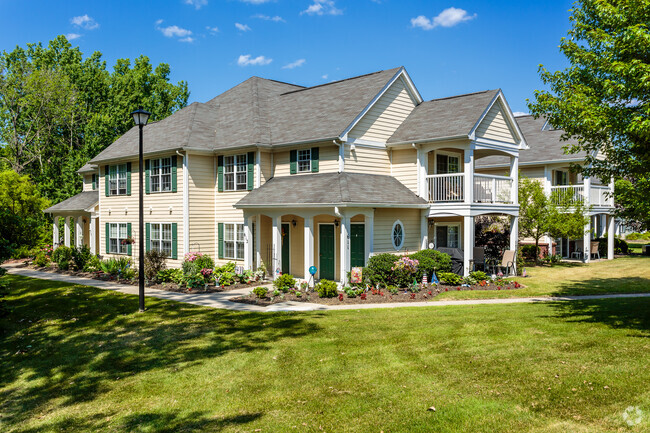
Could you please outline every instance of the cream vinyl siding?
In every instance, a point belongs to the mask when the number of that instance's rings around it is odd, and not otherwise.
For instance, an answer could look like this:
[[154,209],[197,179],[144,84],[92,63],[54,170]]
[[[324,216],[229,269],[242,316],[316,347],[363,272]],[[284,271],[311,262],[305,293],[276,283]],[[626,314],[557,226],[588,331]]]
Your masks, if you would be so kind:
[[191,251],[198,251],[209,254],[212,258],[216,258],[215,243],[216,236],[215,229],[215,185],[216,175],[215,171],[216,157],[190,154],[188,160],[189,182],[189,246]]
[[261,152],[260,158],[261,174],[261,182],[260,186],[262,185],[272,177],[273,177],[272,154],[268,152]]
[[[301,146],[300,149],[306,149],[315,147],[319,147],[319,173],[325,173],[338,172],[338,164],[339,148],[330,142],[326,143],[314,144],[310,146]],[[277,177],[290,175],[290,150],[276,152],[273,154],[274,174]],[[293,176],[296,176],[309,173],[298,173]]]
[[350,146],[346,144],[345,155],[345,171],[349,172],[360,173],[375,174],[390,175],[390,161],[387,148],[375,148],[356,145],[354,151],[350,151]]
[[[300,278],[304,278],[304,219],[294,215],[289,214],[282,217],[282,224],[289,224],[290,254],[290,273],[295,277]],[[296,225],[294,228],[291,223],[292,219],[296,221]]]
[[385,143],[401,124],[416,106],[416,102],[412,98],[409,93],[401,76],[386,91],[360,120],[349,133],[350,138],[367,140]]
[[[519,171],[521,176],[524,176],[531,179],[537,179],[543,181],[545,180],[544,170],[544,166],[532,167],[521,167],[520,165]],[[507,171],[508,169],[503,168]]]
[[498,168],[485,168],[481,167],[475,169],[475,174],[497,175],[498,176],[509,176],[509,168],[502,167]]
[[92,174],[85,174],[83,177],[83,187],[82,191],[92,191]]
[[[100,241],[98,253],[104,257],[123,257],[123,255],[106,255],[105,223],[132,223],[132,235],[137,243],[132,246],[133,255],[129,256],[137,263],[138,257],[139,225],[138,211],[139,193],[139,174],[138,159],[131,161],[131,195],[105,196],[105,185],[104,168],[105,164],[101,164],[98,189],[100,196],[100,221],[98,237]],[[172,192],[145,194],[143,201],[144,205],[144,223],[150,222],[169,223],[177,223],[177,260],[167,259],[167,267],[180,267],[184,253],[183,248],[183,176],[182,157],[177,157],[177,193]],[[119,164],[130,162],[127,160],[122,160]]]
[[407,149],[403,150],[392,150],[392,176],[417,194],[417,151],[414,149]]
[[497,101],[492,106],[476,130],[476,136],[482,138],[490,139],[510,143],[516,143],[515,134],[503,115],[503,109],[500,103]]
[[396,220],[400,220],[404,227],[405,238],[403,246],[400,252],[408,251],[413,252],[418,251],[420,246],[420,227],[421,209],[387,209],[377,208],[374,214],[374,249],[373,253],[390,252],[397,253],[392,243],[392,231],[393,225]]

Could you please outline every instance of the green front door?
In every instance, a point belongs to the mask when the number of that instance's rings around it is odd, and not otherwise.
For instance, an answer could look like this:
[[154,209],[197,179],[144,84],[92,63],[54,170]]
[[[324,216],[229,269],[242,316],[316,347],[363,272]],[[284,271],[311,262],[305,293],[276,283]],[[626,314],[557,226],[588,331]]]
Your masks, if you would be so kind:
[[365,266],[365,224],[351,224],[350,235],[351,261],[351,267],[361,267]]
[[290,225],[288,224],[282,223],[281,227],[282,241],[282,245],[281,270],[282,274],[290,274],[290,232],[289,234]]
[[320,255],[319,264],[319,275],[321,279],[334,280],[335,272],[335,244],[334,225],[322,224],[319,227],[319,257]]

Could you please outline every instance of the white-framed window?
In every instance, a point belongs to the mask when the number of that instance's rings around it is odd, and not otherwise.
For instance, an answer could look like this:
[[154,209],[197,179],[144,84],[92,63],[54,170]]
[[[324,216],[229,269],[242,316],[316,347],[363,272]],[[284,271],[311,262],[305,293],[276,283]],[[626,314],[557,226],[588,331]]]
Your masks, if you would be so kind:
[[242,260],[244,259],[244,225],[236,223],[224,223],[224,257],[229,259]]
[[568,172],[563,170],[555,170],[554,186],[555,185],[559,186],[568,185],[569,183],[569,179]]
[[128,245],[123,241],[128,238],[128,234],[127,223],[109,223],[109,253],[114,254],[128,254]]
[[228,191],[247,190],[247,167],[248,163],[247,158],[247,154],[243,154],[239,155],[224,156],[224,190]]
[[127,165],[125,164],[110,166],[109,171],[109,195],[127,195]]
[[172,253],[172,223],[150,223],[150,250],[157,250],[163,252],[167,257],[171,257]]
[[455,223],[453,224],[435,224],[435,243],[437,248],[460,248],[460,224]]
[[391,238],[392,244],[395,250],[399,250],[403,247],[405,239],[405,232],[403,223],[399,220],[394,222],[391,233]]
[[457,155],[441,153],[437,153],[436,160],[436,164],[437,174],[460,173],[460,157]]
[[172,190],[172,158],[169,157],[154,159],[150,160],[150,190],[152,193],[161,192],[168,192]]
[[312,158],[311,153],[311,149],[301,149],[297,151],[297,170],[300,174],[300,172],[311,172],[311,160]]

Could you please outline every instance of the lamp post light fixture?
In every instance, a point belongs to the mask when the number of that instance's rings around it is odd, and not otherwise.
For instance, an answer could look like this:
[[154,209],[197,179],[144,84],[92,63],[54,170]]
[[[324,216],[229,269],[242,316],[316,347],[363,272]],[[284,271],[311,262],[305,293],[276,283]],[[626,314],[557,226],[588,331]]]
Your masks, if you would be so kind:
[[139,251],[139,262],[138,266],[139,276],[139,312],[145,312],[144,291],[144,232],[144,216],[143,193],[143,127],[147,124],[150,113],[140,107],[131,113],[135,123],[139,128],[139,231],[138,235]]

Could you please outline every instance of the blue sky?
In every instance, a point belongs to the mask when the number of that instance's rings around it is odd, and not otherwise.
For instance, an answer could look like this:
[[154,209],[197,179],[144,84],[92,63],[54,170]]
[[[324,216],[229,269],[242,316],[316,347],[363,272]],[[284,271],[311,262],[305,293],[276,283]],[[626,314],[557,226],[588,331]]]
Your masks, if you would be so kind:
[[425,100],[499,87],[503,89],[513,111],[526,111],[525,99],[532,98],[534,90],[542,87],[537,70],[540,63],[553,70],[566,67],[566,61],[557,48],[560,39],[568,30],[570,1],[518,2],[498,1],[318,0],[248,0],[84,1],[70,0],[62,1],[0,0],[0,48],[7,51],[30,42],[47,42],[59,34],[66,34],[86,55],[99,50],[111,68],[117,58],[134,58],[141,54],[147,55],[154,64],[170,63],[173,81],[187,80],[191,92],[190,101],[206,101],[253,75],[309,86],[402,65],[406,68]]

